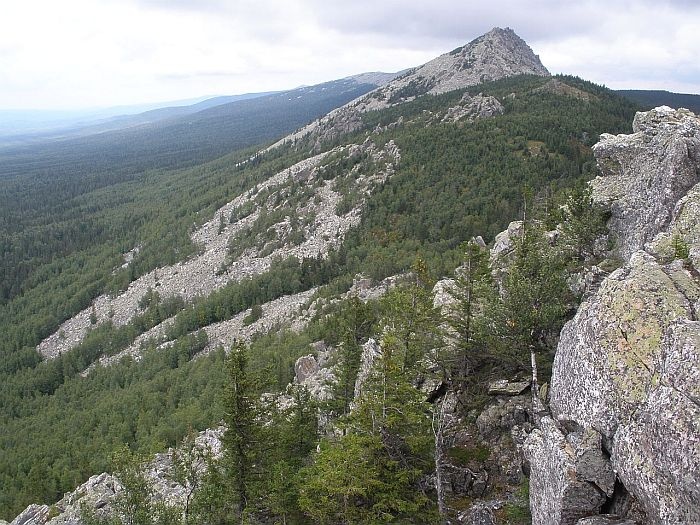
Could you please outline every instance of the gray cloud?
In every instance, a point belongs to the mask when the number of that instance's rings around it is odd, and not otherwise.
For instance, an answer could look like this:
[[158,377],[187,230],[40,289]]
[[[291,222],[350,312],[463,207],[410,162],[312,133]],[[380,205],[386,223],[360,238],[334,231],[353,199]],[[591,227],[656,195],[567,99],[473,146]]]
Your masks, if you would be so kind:
[[[314,0],[74,0],[64,5],[38,0],[9,3],[0,20],[0,79],[0,107],[75,105],[107,105],[194,97],[214,91],[221,94],[278,89],[328,80],[369,70],[395,71],[414,66],[465,43],[496,26],[512,28],[527,41],[551,71],[571,73],[614,87],[657,88],[700,93],[700,65],[696,57],[700,44],[700,3],[696,0],[485,0],[364,0],[342,1]],[[36,9],[47,11],[42,19],[35,18]]]

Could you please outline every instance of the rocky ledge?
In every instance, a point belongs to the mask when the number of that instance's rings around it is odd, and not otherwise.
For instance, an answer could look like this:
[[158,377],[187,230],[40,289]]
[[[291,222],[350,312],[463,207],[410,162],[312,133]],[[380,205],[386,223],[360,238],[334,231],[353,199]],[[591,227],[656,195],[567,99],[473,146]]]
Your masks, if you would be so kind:
[[563,328],[555,359],[550,394],[551,413],[529,437],[524,450],[531,464],[531,502],[534,525],[610,523],[645,523],[682,524],[700,522],[700,324],[696,313],[700,307],[700,275],[697,270],[700,230],[700,119],[688,111],[661,107],[635,116],[633,135],[604,135],[594,149],[602,175],[593,181],[594,198],[610,205],[612,212],[609,227],[618,240],[617,252],[624,262],[579,309],[575,317]]

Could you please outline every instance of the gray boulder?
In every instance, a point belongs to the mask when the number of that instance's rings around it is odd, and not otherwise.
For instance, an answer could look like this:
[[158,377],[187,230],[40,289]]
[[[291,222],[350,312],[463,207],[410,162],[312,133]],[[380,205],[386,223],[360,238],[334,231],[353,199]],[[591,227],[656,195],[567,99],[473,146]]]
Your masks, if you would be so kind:
[[616,516],[608,515],[599,515],[581,519],[577,523],[577,525],[637,525],[637,522],[635,520],[627,519],[622,519]]
[[[572,504],[579,509],[578,518],[598,514],[597,506],[603,499],[614,509],[617,495],[610,496],[609,471],[599,456],[599,443],[604,446],[621,491],[631,499],[643,523],[679,524],[700,522],[700,323],[696,315],[700,304],[700,276],[695,265],[700,248],[700,185],[700,120],[689,112],[662,107],[636,116],[633,135],[603,136],[595,151],[602,174],[593,183],[595,199],[612,205],[610,226],[619,243],[618,251],[626,265],[609,275],[563,328],[554,362],[549,403],[554,420],[545,417],[541,428],[530,435],[524,448],[531,463],[531,500],[534,524],[571,523],[576,514],[565,512]],[[680,237],[690,256],[686,261],[674,259],[673,237]],[[600,500],[586,497],[587,486],[576,485],[582,480],[596,487]],[[574,442],[570,436],[595,431],[601,435]],[[612,515],[580,523],[614,523]],[[595,472],[603,473],[603,479],[594,477]],[[560,428],[575,429],[568,434]]]
[[363,346],[361,357],[360,368],[357,375],[354,391],[354,397],[356,401],[361,397],[366,384],[372,373],[375,361],[381,356],[381,349],[378,343],[371,337]]
[[11,522],[11,525],[43,525],[47,520],[50,508],[46,505],[31,504]]
[[601,436],[592,430],[580,431],[567,435],[559,429],[551,418],[545,417],[541,420],[540,427],[532,432],[525,442],[524,452],[531,465],[530,478],[530,497],[533,525],[575,525],[581,518],[599,513],[608,496],[613,494],[615,475],[601,448]]
[[601,140],[593,148],[601,175],[592,182],[595,200],[610,206],[612,215],[609,226],[618,239],[618,254],[625,260],[668,227],[676,204],[700,179],[697,167],[700,160],[700,120],[692,112],[682,109],[676,110],[664,106],[636,115],[633,126],[634,133],[630,135],[601,135]]

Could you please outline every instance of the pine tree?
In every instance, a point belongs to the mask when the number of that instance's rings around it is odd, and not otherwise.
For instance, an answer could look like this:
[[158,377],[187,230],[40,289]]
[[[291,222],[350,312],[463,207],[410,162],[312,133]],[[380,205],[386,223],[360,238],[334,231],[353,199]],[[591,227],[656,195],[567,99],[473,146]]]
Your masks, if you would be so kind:
[[556,250],[550,249],[546,244],[543,233],[534,223],[530,223],[516,247],[512,261],[503,280],[501,301],[492,307],[490,313],[494,334],[498,339],[499,355],[520,368],[527,368],[527,355],[532,375],[533,402],[537,412],[541,404],[538,394],[538,374],[537,355],[552,351],[554,343],[570,309],[573,299],[572,294],[567,284],[566,260]]
[[485,307],[495,299],[495,291],[491,277],[487,251],[472,240],[463,245],[463,263],[455,272],[455,283],[448,290],[454,301],[446,310],[445,316],[447,324],[445,334],[446,343],[454,348],[450,355],[445,356],[446,367],[451,369],[444,372],[449,383],[465,396],[469,382],[474,380],[474,374],[491,360],[487,348],[487,339],[484,333],[488,330],[487,321],[484,317]]
[[253,384],[249,377],[247,367],[248,360],[246,347],[241,343],[234,343],[226,362],[228,381],[225,387],[223,400],[225,412],[224,421],[227,428],[222,438],[223,452],[223,462],[230,499],[230,503],[234,504],[237,523],[243,523],[246,511],[253,495],[256,473],[254,469],[260,448],[258,437],[258,422],[259,408],[253,396]]

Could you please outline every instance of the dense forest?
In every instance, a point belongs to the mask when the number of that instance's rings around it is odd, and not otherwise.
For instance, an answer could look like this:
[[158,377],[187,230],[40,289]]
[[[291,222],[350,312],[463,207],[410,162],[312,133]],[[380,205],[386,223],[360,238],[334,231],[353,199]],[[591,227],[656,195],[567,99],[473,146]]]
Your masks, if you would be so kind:
[[[149,454],[180,441],[191,427],[198,430],[216,425],[224,415],[226,377],[224,352],[214,352],[201,359],[192,359],[207,343],[200,328],[275,298],[317,286],[329,297],[347,290],[358,272],[376,280],[408,271],[419,257],[431,279],[450,274],[464,258],[463,242],[478,234],[489,240],[522,212],[524,186],[541,202],[595,175],[591,148],[601,132],[628,132],[636,106],[613,92],[570,76],[559,79],[592,95],[588,101],[540,90],[546,79],[525,76],[482,85],[467,91],[493,95],[504,103],[504,115],[474,122],[441,122],[434,115],[459,102],[465,90],[421,98],[406,104],[365,114],[361,129],[321,146],[327,150],[339,144],[360,143],[371,133],[380,145],[393,139],[403,153],[395,174],[368,198],[360,225],[349,232],[342,245],[323,260],[278,260],[266,274],[228,285],[209,297],[197,299],[190,304],[155,302],[126,327],[100,326],[84,343],[55,361],[41,362],[34,347],[63,321],[86,307],[99,293],[122,290],[135,278],[157,267],[183,259],[197,252],[189,237],[194,225],[209,219],[218,207],[308,154],[314,141],[300,141],[249,160],[254,149],[233,153],[192,167],[126,172],[81,164],[78,178],[72,164],[58,159],[65,176],[44,166],[55,178],[10,176],[0,179],[0,327],[5,335],[0,343],[0,449],[0,516],[10,517],[32,502],[52,502],[94,473],[108,469],[110,453],[124,443],[135,453]],[[344,307],[322,312],[301,333],[275,332],[252,341],[244,368],[256,376],[254,392],[283,390],[292,378],[293,363],[316,340],[339,343],[336,328]],[[176,344],[164,351],[151,350],[141,362],[125,361],[82,377],[79,373],[100,356],[118,351],[160,320],[173,315]],[[375,331],[392,307],[388,304],[370,306]],[[133,263],[122,269],[122,254],[140,245]],[[377,444],[348,440],[346,453]],[[323,523],[323,509],[303,511]],[[432,503],[412,501],[432,516]],[[321,460],[330,462],[338,452],[331,447]],[[32,433],[31,445],[18,437]],[[309,483],[319,473],[307,471]],[[401,116],[404,124],[389,127]]]
[[700,95],[692,94],[677,93],[659,90],[617,90],[618,93],[648,109],[662,105],[666,105],[675,108],[685,108],[690,110],[697,114],[700,113]]

